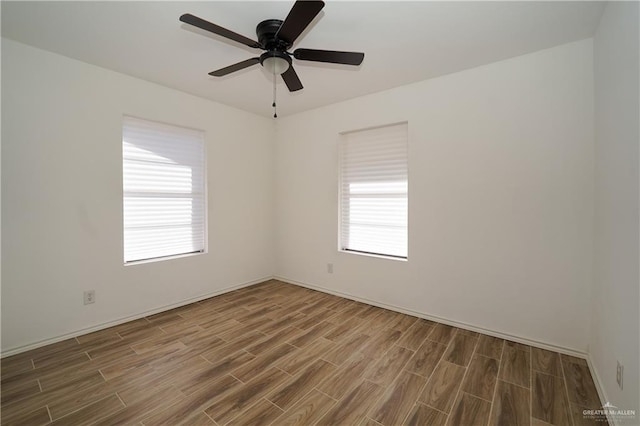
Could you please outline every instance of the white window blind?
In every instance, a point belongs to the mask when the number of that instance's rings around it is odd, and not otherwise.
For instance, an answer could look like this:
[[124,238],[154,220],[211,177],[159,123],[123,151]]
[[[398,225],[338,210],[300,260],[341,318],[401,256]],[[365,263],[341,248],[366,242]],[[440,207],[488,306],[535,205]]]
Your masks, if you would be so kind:
[[342,250],[383,255],[402,258],[407,258],[408,186],[408,169],[407,165],[408,137],[407,123],[342,134],[340,152],[340,244]]
[[204,132],[125,116],[123,120],[123,185],[124,229],[124,263],[190,253],[205,252],[205,191]]

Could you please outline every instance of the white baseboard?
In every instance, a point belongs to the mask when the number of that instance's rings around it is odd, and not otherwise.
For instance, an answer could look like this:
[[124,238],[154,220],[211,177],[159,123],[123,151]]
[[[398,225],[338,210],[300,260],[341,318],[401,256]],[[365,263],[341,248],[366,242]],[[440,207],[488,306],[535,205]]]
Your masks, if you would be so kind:
[[[610,401],[606,394],[599,375],[591,358],[591,355],[589,354],[586,359],[587,361],[588,367],[591,373],[598,395],[602,404]],[[614,426],[620,426],[619,420],[607,414],[607,418],[609,425]]]
[[535,347],[589,360],[586,352],[576,350],[536,340],[487,329],[479,326],[436,316],[393,305],[388,304],[353,295],[348,293],[332,290],[316,285],[298,281],[282,276],[273,276],[274,279],[325,293],[331,294],[371,305],[422,318],[464,329],[520,343]]
[[86,328],[54,337],[5,350],[3,349],[0,355],[0,359],[23,352],[79,336],[111,327],[148,316],[186,305],[216,296],[242,288],[250,286],[267,281],[274,277],[268,276],[239,284],[191,298],[143,312]]

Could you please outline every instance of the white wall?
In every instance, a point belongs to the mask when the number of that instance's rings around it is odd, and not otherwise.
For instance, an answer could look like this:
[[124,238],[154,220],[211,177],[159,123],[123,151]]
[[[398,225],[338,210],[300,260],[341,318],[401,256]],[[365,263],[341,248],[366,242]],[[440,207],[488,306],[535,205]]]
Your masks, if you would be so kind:
[[[639,124],[640,108],[638,103],[639,89],[639,6],[637,2],[609,2],[599,25],[594,41],[595,91],[595,224],[594,285],[592,296],[590,353],[593,365],[602,385],[606,399],[621,409],[635,409],[640,416],[639,365],[640,326],[639,221]],[[625,366],[624,392],[620,390],[616,382],[616,359]]]
[[[1,142],[1,138],[2,120],[0,119],[0,310],[2,305],[2,296],[1,298],[2,290],[2,252],[1,245],[2,238],[1,234],[2,228],[2,181],[1,177],[2,177]],[[1,353],[2,329],[2,318],[0,312],[0,355]],[[0,80],[1,82],[2,71],[2,56],[0,53]],[[0,117],[2,116],[1,101],[0,103]],[[1,10],[0,12],[0,20],[1,18]],[[1,93],[1,87],[0,89],[0,95]]]
[[[276,138],[277,276],[321,288],[586,353],[593,236],[593,89],[592,40],[585,40],[279,119]],[[409,128],[409,261],[403,262],[337,252],[337,133],[406,120]],[[334,274],[327,274],[326,263],[334,263]]]
[[[5,353],[15,348],[219,291],[232,286],[270,277],[273,273],[273,121],[173,90],[3,39],[2,50],[2,348]],[[133,266],[123,266],[121,125],[124,114],[205,130],[207,143],[209,244],[209,254]],[[83,306],[83,290],[95,289],[97,302],[93,305]]]

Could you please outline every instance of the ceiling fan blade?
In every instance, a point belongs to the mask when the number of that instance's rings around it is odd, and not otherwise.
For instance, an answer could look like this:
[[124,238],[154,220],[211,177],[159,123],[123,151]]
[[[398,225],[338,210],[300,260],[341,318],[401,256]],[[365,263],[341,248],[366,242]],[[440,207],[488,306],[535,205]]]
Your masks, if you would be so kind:
[[297,74],[292,65],[281,75],[290,92],[301,90],[303,86]]
[[296,59],[301,60],[351,65],[360,65],[364,58],[364,53],[356,52],[330,51],[326,50],[306,49],[301,48],[294,51],[293,54]]
[[209,75],[217,77],[221,77],[248,67],[259,63],[261,59],[257,58],[251,58],[229,66],[210,72]]
[[253,48],[263,48],[258,42],[244,36],[195,16],[187,13],[180,16],[179,20],[183,22],[213,33]]
[[293,6],[288,15],[280,27],[276,35],[280,39],[292,44],[297,38],[311,22],[324,6],[324,1],[298,0]]

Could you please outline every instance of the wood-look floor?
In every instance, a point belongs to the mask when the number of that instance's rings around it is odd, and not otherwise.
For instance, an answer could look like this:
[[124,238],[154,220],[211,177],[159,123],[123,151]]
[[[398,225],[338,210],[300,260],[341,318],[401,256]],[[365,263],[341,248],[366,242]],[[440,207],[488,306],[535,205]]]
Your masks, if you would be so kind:
[[586,361],[417,318],[276,281],[270,281],[173,310],[3,359],[1,365],[1,425],[88,424],[111,425],[206,425],[445,425],[580,425],[591,424],[581,415],[584,408],[601,408]]

